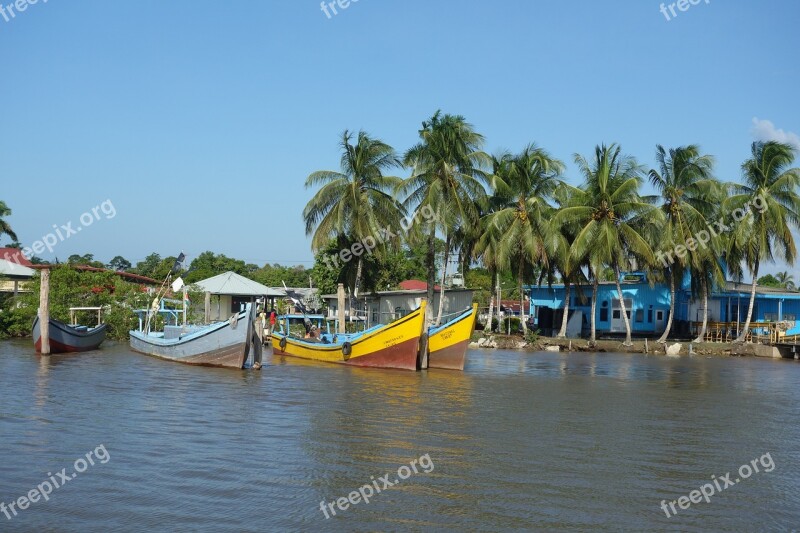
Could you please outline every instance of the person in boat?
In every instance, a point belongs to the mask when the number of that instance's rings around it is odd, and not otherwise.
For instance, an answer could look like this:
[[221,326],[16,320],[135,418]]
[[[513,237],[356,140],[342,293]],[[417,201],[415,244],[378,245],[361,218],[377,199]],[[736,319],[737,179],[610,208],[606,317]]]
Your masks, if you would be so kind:
[[316,325],[312,324],[308,318],[304,318],[304,324],[306,332],[304,339],[312,342],[320,342],[320,337],[319,330]]

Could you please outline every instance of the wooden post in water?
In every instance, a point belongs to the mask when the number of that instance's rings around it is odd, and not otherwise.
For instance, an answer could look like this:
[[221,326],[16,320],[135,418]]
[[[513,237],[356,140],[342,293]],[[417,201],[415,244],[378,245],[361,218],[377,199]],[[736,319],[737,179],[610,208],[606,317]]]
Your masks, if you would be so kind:
[[41,355],[50,355],[49,330],[49,291],[50,273],[49,269],[45,268],[41,272],[40,298],[39,307],[39,316],[41,340]]
[[342,334],[346,332],[345,325],[345,291],[343,283],[339,283],[337,289],[337,301],[338,309],[337,307],[338,327],[338,333],[342,333]]
[[204,320],[205,324],[210,324],[211,304],[211,296],[210,292],[205,292],[204,313]]
[[[428,358],[429,352],[429,339],[427,333],[430,323],[427,319],[430,317],[429,312],[432,306],[426,305],[425,313],[426,319],[424,322],[424,332],[421,336],[418,348],[418,353],[417,364],[420,370],[429,368],[429,362]],[[426,299],[422,298],[420,302],[426,302]],[[442,297],[441,293],[439,297]]]

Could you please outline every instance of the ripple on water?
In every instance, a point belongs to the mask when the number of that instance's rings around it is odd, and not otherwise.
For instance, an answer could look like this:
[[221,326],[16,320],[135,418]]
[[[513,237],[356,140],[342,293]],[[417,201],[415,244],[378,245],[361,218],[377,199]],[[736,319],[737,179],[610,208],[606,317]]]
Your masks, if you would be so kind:
[[[519,529],[712,530],[790,529],[800,524],[798,430],[800,366],[792,362],[745,359],[668,358],[613,354],[566,354],[507,352],[470,352],[466,371],[400,372],[349,368],[274,357],[260,373],[189,367],[131,353],[124,344],[109,343],[102,351],[76,356],[37,357],[25,341],[0,342],[0,501],[9,502],[103,443],[111,460],[94,466],[11,521],[12,529],[81,531],[140,530],[244,531],[283,530]],[[661,499],[673,500],[769,451],[776,465],[774,472],[757,474],[706,502],[667,519],[659,507]],[[420,473],[326,521],[319,502],[337,499],[387,474],[396,479],[398,468],[427,453],[435,466],[430,473]]]

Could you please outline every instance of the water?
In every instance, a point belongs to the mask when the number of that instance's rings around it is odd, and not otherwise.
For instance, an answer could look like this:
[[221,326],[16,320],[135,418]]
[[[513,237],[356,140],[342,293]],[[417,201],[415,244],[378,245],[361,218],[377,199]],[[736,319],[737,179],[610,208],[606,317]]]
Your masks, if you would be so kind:
[[[102,351],[74,356],[36,357],[27,341],[0,342],[0,502],[10,503],[64,468],[72,473],[76,460],[97,449],[85,471],[10,520],[0,513],[0,531],[84,531],[453,530],[779,530],[800,529],[800,365],[792,361],[695,357],[676,359],[635,355],[470,352],[466,371],[403,372],[359,369],[270,357],[261,373],[195,368],[131,353],[124,344],[108,344]],[[668,519],[660,506],[661,500],[674,500],[731,471],[769,452],[774,465],[772,472],[760,472]],[[398,469],[416,459],[417,472],[399,484],[326,519],[319,505],[343,497],[389,472],[395,481]]]

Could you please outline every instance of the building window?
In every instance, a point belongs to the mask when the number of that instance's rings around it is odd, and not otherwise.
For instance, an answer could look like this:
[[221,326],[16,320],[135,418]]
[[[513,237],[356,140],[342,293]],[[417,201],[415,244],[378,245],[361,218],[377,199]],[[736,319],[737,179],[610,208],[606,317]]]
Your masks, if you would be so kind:
[[608,320],[608,309],[607,307],[603,307],[600,311],[600,321],[603,322],[607,322]]
[[662,310],[658,310],[656,314],[656,320],[658,321],[662,321],[663,319],[663,312]]
[[796,321],[796,315],[792,314],[784,314],[783,316],[785,321]]
[[648,323],[652,323],[653,321],[653,310],[649,308],[647,316],[647,321]]
[[765,321],[770,322],[777,321],[779,316],[775,313],[765,313],[764,318]]
[[638,323],[642,323],[644,320],[644,310],[642,309],[638,309],[636,310],[635,321]]
[[618,309],[614,309],[612,313],[612,316],[614,320],[617,320],[621,318],[621,311]]

